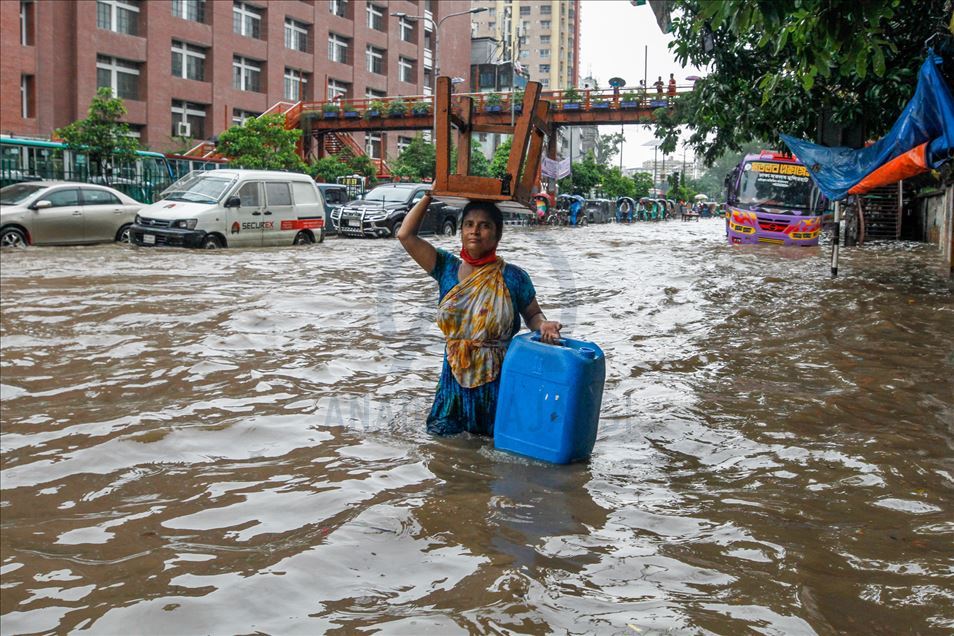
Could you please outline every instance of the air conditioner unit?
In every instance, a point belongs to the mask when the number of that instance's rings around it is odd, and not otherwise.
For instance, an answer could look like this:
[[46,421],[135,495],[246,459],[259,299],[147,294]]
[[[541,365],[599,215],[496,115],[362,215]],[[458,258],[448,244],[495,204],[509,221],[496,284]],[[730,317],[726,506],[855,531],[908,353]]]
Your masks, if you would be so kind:
[[177,136],[186,137],[191,137],[191,124],[188,122],[179,121],[176,126]]

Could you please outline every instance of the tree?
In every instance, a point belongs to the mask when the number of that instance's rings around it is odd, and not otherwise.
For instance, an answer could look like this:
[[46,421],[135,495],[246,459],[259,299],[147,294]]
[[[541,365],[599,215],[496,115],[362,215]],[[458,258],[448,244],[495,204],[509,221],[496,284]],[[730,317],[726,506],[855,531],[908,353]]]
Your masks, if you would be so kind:
[[89,106],[87,118],[75,121],[55,131],[71,150],[86,154],[89,158],[90,165],[95,167],[97,174],[102,176],[107,184],[111,182],[112,171],[111,162],[117,163],[134,161],[139,143],[130,135],[129,125],[122,121],[127,113],[123,100],[113,97],[110,87],[100,87]]
[[303,132],[299,129],[285,129],[285,117],[282,113],[247,119],[243,124],[233,126],[222,133],[217,143],[218,152],[229,158],[232,164],[241,168],[306,172],[308,168],[297,153],[296,144]]
[[602,178],[602,190],[605,197],[613,199],[623,196],[633,197],[635,193],[635,184],[633,180],[623,175],[617,166],[606,170]]
[[319,181],[329,183],[335,183],[338,176],[348,176],[353,173],[349,165],[336,156],[327,156],[318,160],[310,165],[308,172],[312,177]]
[[651,174],[645,173],[634,173],[632,177],[634,184],[634,192],[632,196],[636,198],[649,196],[650,191],[653,187],[653,179]]
[[500,179],[506,174],[506,170],[512,145],[512,137],[509,137],[497,147],[490,163],[490,176]]
[[625,138],[624,133],[613,133],[608,135],[598,135],[594,150],[596,162],[602,165],[607,165],[612,158],[619,153],[619,149]]
[[596,162],[593,152],[591,151],[585,155],[583,160],[571,165],[571,175],[562,179],[558,183],[561,192],[571,192],[585,196],[601,183],[605,168]]
[[420,181],[425,178],[433,179],[435,175],[436,157],[435,146],[425,141],[422,134],[418,134],[412,140],[391,164],[391,171],[394,175]]
[[777,140],[779,132],[815,139],[820,121],[842,125],[857,124],[867,138],[880,137],[894,121],[914,92],[917,72],[923,60],[923,43],[932,31],[930,20],[945,15],[946,0],[920,0],[915,8],[897,0],[800,0],[793,2],[674,0],[672,26],[674,40],[670,45],[679,64],[710,68],[706,77],[696,82],[694,91],[679,98],[671,112],[659,113],[655,134],[664,140],[662,151],[674,151],[683,124],[692,130],[688,143],[708,164],[728,151],[740,151],[742,145],[755,139]]

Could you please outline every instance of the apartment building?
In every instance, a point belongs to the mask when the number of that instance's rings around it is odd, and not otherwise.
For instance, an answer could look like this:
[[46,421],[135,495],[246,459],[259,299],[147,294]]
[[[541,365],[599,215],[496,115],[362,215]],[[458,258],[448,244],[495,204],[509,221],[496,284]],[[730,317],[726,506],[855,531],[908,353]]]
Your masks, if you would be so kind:
[[528,71],[530,80],[540,82],[544,89],[561,90],[576,85],[579,78],[580,0],[471,0],[471,7],[487,9],[472,16],[474,25],[473,36],[494,38],[499,45],[499,60],[520,62]]
[[[434,51],[439,49],[441,74],[469,78],[471,16],[465,14],[442,21],[443,16],[470,10],[469,0],[97,0],[5,0],[0,3],[0,35],[5,47],[0,63],[0,133],[47,137],[56,129],[84,116],[97,87],[108,86],[125,101],[130,125],[145,147],[166,152],[180,150],[200,140],[209,140],[228,127],[260,114],[279,102],[430,94],[434,81]],[[372,157],[393,156],[410,137],[389,133],[391,144],[385,135],[357,135]],[[440,23],[440,42],[437,46],[434,29]],[[458,90],[470,90],[466,81]]]

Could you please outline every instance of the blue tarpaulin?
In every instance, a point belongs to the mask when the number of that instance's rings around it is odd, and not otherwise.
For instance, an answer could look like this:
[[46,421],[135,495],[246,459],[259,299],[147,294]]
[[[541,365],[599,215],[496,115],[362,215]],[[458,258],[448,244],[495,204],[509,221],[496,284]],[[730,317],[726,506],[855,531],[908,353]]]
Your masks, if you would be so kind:
[[[809,172],[824,195],[834,201],[844,199],[849,192],[873,173],[894,160],[905,161],[904,155],[924,145],[920,151],[927,166],[935,168],[954,154],[954,99],[951,88],[941,72],[941,58],[930,49],[918,75],[918,84],[914,95],[888,133],[872,145],[861,149],[822,146],[784,134],[779,135],[795,156],[809,168]],[[878,173],[890,182],[892,173],[889,168]]]

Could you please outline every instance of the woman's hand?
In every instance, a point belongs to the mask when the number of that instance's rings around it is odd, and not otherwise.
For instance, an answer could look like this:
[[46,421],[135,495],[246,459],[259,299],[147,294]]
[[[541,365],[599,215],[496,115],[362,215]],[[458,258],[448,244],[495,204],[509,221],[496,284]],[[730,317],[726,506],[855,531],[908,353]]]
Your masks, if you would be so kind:
[[557,321],[544,320],[540,325],[539,330],[542,341],[549,344],[555,344],[560,337],[560,329],[562,328],[562,324]]

